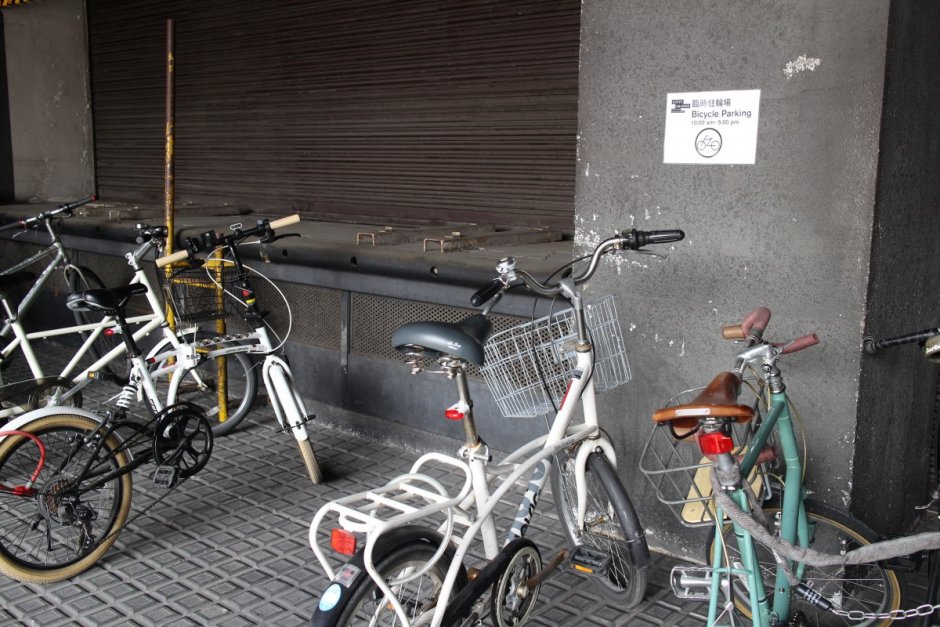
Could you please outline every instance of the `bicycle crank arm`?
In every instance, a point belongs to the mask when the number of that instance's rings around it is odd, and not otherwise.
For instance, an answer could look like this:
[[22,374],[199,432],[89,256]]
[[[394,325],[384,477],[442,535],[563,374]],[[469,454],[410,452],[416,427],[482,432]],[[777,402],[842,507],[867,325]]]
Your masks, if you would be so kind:
[[530,592],[542,584],[547,577],[567,559],[570,553],[567,549],[562,549],[539,573],[522,583],[520,587]]

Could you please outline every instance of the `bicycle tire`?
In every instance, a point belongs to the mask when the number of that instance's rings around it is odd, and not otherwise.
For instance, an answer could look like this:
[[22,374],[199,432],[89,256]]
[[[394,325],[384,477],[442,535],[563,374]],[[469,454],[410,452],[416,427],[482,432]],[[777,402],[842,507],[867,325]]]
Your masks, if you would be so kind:
[[[19,582],[50,583],[73,577],[94,565],[114,543],[127,518],[131,503],[132,485],[130,472],[113,478],[100,488],[87,493],[88,497],[79,497],[79,511],[61,495],[73,497],[70,488],[75,479],[70,473],[90,460],[91,449],[84,447],[69,453],[72,442],[95,430],[99,423],[85,416],[63,413],[40,418],[20,428],[39,437],[46,449],[46,462],[36,483],[36,493],[31,496],[3,496],[0,501],[0,571]],[[36,466],[36,447],[25,437],[8,436],[0,444],[0,483],[9,486],[22,485]],[[91,473],[122,468],[128,463],[128,457],[118,449],[121,441],[112,435],[104,440],[103,447],[92,461]],[[89,521],[93,536],[85,541],[81,537],[85,532],[72,518]]]
[[[167,406],[179,402],[188,402],[196,404],[204,411],[211,426],[214,437],[227,435],[237,428],[251,411],[258,393],[258,377],[254,361],[244,353],[233,353],[225,356],[218,356],[205,360],[193,369],[189,369],[181,374],[186,378],[181,382],[174,398],[169,398],[165,388],[169,387],[170,377],[164,376],[155,381],[160,395],[167,399]],[[217,386],[218,368],[223,359],[228,383],[227,405],[228,415],[224,421],[220,420],[220,405]],[[198,332],[195,340],[202,340],[214,337],[212,333]],[[219,348],[219,346],[210,345],[199,349],[209,351]],[[163,367],[163,362],[154,366],[155,368]],[[194,370],[199,376],[198,380],[193,375]]]
[[[65,280],[70,292],[84,291],[90,289],[100,289],[106,287],[99,277],[91,269],[84,266],[75,266],[65,268]],[[129,379],[131,368],[130,360],[125,356],[113,359],[103,366],[119,385],[126,384]],[[101,358],[123,342],[119,335],[107,335],[100,333],[91,346],[91,351],[97,358]],[[77,325],[92,324],[98,323],[106,316],[100,311],[71,311]],[[90,331],[79,332],[81,337],[84,342],[91,335]],[[77,272],[72,271],[73,267]]]
[[[803,581],[828,598],[835,597],[840,600],[837,607],[846,611],[857,610],[868,612],[883,613],[898,609],[903,597],[902,580],[894,570],[877,564],[846,567],[806,567]],[[815,525],[811,547],[828,555],[872,543],[877,539],[877,534],[860,521],[845,512],[821,503],[805,501],[807,515]],[[801,610],[811,624],[823,627],[842,625],[865,626],[881,626],[890,624],[891,620],[848,621],[831,613],[820,610],[793,596],[791,600],[791,614]],[[755,549],[763,576],[769,604],[772,603],[777,564],[769,550],[755,542]],[[746,587],[741,578],[734,578],[735,609],[750,620],[751,614]],[[726,556],[734,563],[740,563],[736,542],[729,540],[734,536],[732,527],[729,523],[724,529]],[[781,509],[775,499],[763,509],[771,520]],[[706,557],[710,565],[714,538],[713,533],[706,546]],[[869,592],[871,597],[859,598],[853,591]],[[850,568],[852,576],[845,576]]]
[[[340,626],[358,627],[365,624],[375,627],[400,625],[397,614],[384,600],[384,596],[370,576],[365,575],[354,584],[350,594],[350,599],[336,624]],[[399,586],[397,597],[413,621],[428,606],[433,606],[451,564],[450,557],[445,553],[426,573],[416,580]],[[436,548],[426,542],[418,541],[406,544],[393,550],[376,564],[376,569],[385,581],[397,579],[410,569],[423,566],[433,557]]]
[[628,526],[642,530],[626,491],[609,461],[603,454],[591,453],[587,460],[586,471],[588,498],[584,532],[577,527],[577,498],[574,469],[575,457],[571,454],[559,455],[552,469],[552,490],[558,516],[572,550],[582,544],[605,553],[610,557],[610,564],[604,576],[591,576],[596,588],[609,598],[625,608],[636,607],[645,596],[647,585],[647,569],[634,565],[626,540],[628,536],[621,521],[629,521]]
[[318,461],[311,441],[308,433],[308,439],[302,440],[297,440],[298,447],[305,464],[311,482],[316,485],[323,481],[323,474]]

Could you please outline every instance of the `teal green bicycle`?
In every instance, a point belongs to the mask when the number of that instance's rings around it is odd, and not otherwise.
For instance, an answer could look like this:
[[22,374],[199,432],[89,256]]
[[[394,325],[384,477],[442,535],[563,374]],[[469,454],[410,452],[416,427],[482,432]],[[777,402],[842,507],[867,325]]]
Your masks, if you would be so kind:
[[898,610],[902,596],[900,579],[885,559],[906,553],[925,539],[916,537],[875,544],[876,534],[850,515],[807,499],[803,482],[805,471],[790,403],[779,364],[780,358],[819,343],[814,333],[781,345],[762,339],[771,314],[762,307],[749,314],[740,325],[724,328],[723,337],[742,342],[733,370],[720,374],[705,389],[689,391],[653,415],[656,427],[641,456],[641,469],[652,482],[661,501],[669,504],[684,525],[712,527],[716,530],[707,550],[708,567],[675,567],[670,578],[673,590],[681,598],[708,601],[708,626],[752,624],[756,627],[791,625],[886,625],[894,619],[919,615],[917,610]]

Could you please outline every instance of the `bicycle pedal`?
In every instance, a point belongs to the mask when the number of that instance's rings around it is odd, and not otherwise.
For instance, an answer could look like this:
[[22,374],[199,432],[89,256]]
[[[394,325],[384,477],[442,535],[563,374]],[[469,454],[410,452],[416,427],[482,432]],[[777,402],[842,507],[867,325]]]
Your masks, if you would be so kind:
[[696,567],[674,566],[670,575],[670,582],[674,595],[678,598],[692,600],[709,600],[712,586],[712,567]]
[[180,473],[178,467],[163,465],[156,467],[151,477],[153,482],[156,487],[164,488],[168,489],[174,487],[177,482]]
[[601,575],[606,573],[610,562],[610,557],[608,553],[597,551],[583,545],[578,545],[569,557],[569,563],[572,569],[580,573],[590,575]]

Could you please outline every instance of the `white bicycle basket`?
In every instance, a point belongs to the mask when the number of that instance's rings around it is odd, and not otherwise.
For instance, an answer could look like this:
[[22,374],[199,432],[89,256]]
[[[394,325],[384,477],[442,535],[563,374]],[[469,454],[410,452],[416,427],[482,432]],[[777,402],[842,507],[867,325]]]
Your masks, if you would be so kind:
[[[484,346],[485,364],[481,371],[501,413],[506,417],[532,417],[556,411],[576,370],[576,354],[574,348],[576,336],[576,323],[573,309],[569,308],[552,315],[518,325],[490,337]],[[628,382],[631,375],[613,296],[609,295],[585,304],[586,325],[595,350],[595,365],[593,377],[596,392],[603,392]]]

